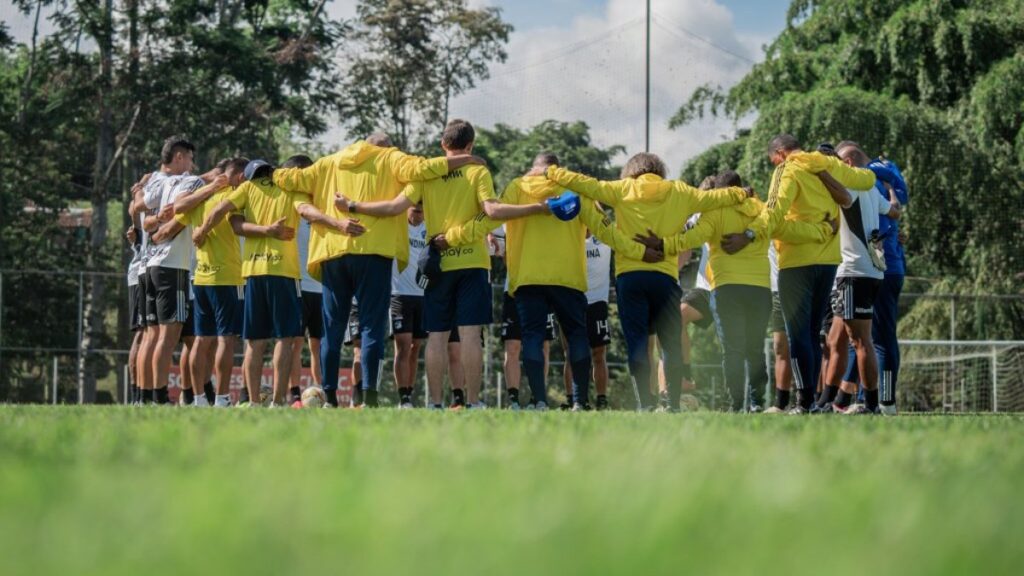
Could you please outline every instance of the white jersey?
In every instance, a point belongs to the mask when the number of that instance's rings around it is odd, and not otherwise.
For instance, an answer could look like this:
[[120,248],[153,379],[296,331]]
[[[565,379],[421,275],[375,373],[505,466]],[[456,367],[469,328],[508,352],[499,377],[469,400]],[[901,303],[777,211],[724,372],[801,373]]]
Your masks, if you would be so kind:
[[612,254],[611,248],[600,241],[594,235],[585,241],[588,289],[586,295],[588,304],[599,302],[605,302],[609,301],[610,281],[610,270]]
[[417,263],[421,252],[427,247],[427,235],[425,221],[417,225],[408,224],[409,258],[409,263],[401,274],[398,270],[397,260],[393,265],[392,278],[392,294],[406,296],[424,296],[424,289],[417,284]]
[[[504,258],[506,245],[506,233],[505,226],[503,223],[500,227],[492,231],[491,235],[495,241],[494,244],[488,243],[488,251],[490,256],[500,257]],[[493,246],[497,243],[497,247]]]
[[697,277],[695,285],[695,289],[710,291],[712,289],[707,278],[707,273],[708,257],[709,253],[707,244],[704,244],[701,248],[701,254],[698,268]]
[[322,293],[322,284],[311,277],[308,271],[308,258],[309,242],[311,230],[311,224],[305,219],[300,217],[298,228],[296,235],[298,248],[300,272],[301,276],[300,283],[300,290],[303,292]]
[[[194,261],[190,227],[188,227],[169,242],[151,246],[147,263],[147,267],[157,267],[192,270]],[[196,190],[206,184],[199,176],[185,176],[169,178],[164,186],[159,209],[173,204],[175,200]]]
[[778,278],[779,272],[777,250],[774,241],[770,241],[769,244],[768,256],[770,268],[770,286],[773,293],[778,293]]
[[884,251],[881,241],[878,237],[879,215],[889,213],[891,203],[874,188],[863,191],[848,190],[854,202],[850,207],[841,209],[840,243],[842,261],[837,270],[837,277],[863,277],[884,279]]

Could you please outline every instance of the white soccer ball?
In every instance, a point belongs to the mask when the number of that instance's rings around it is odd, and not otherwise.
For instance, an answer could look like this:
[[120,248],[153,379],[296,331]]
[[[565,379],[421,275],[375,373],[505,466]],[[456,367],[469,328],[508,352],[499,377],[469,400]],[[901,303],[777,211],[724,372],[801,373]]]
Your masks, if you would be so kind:
[[326,400],[325,392],[319,386],[309,386],[301,393],[301,402],[304,408],[320,408],[325,404]]

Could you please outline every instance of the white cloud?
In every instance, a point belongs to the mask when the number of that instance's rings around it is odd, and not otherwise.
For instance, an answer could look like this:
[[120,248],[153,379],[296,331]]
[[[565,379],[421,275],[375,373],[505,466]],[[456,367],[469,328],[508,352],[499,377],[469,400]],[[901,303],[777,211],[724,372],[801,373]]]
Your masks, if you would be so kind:
[[[630,154],[644,150],[644,3],[633,0],[610,0],[603,17],[579,17],[568,27],[540,28],[514,33],[510,41],[508,62],[492,69],[492,78],[453,101],[452,115],[467,118],[485,127],[500,122],[524,128],[549,118],[568,121],[583,120],[589,124],[597,145],[623,144]],[[712,0],[653,0],[651,108],[651,150],[663,156],[674,175],[688,158],[734,134],[735,128],[730,121],[704,120],[674,131],[668,129],[668,119],[698,86],[707,83],[731,86],[750,69],[750,61],[759,59],[761,38],[743,38],[735,32],[730,11]]]

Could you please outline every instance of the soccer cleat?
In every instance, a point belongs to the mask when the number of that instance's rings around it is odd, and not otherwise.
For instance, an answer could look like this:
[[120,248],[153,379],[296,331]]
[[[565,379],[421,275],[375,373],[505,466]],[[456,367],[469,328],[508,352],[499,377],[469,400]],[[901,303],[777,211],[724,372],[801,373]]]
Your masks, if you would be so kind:
[[301,399],[296,399],[291,403],[290,407],[293,409],[302,409],[303,405]]
[[897,409],[895,404],[888,405],[880,404],[879,407],[879,413],[884,416],[895,416],[898,414]]
[[223,408],[230,407],[230,395],[218,395],[215,400],[214,407]]
[[461,403],[454,403],[449,406],[449,410],[452,411],[461,411],[465,409],[466,409],[466,405]]
[[562,411],[567,411],[571,410],[573,406],[568,401],[560,404],[559,409]]
[[201,394],[196,396],[192,405],[198,407],[209,407],[210,405],[205,395]]
[[832,403],[827,403],[823,405],[816,404],[812,406],[810,413],[813,414],[829,414],[834,413],[834,407]]
[[756,414],[762,413],[764,411],[760,406],[755,404],[751,404],[746,411],[747,413]]
[[471,403],[467,404],[466,408],[476,410],[485,410],[487,407],[485,403],[481,401],[475,403]]
[[594,410],[591,405],[585,403],[583,404],[578,403],[574,403],[571,412],[582,412]]
[[678,413],[681,411],[666,404],[663,404],[654,409],[653,412],[658,413]]
[[545,401],[538,401],[534,406],[534,410],[542,412],[547,411],[548,411],[548,407]]
[[808,410],[801,406],[797,405],[785,412],[790,415],[804,415],[808,414]]
[[841,413],[847,415],[857,415],[868,414],[869,412],[865,405],[861,404],[851,404],[846,410]]
[[604,411],[609,409],[609,405],[608,400],[606,395],[598,395],[596,402],[596,411]]
[[414,407],[412,403],[412,402],[407,399],[403,399],[401,403],[400,403],[398,407],[400,410],[404,410],[413,409]]
[[776,406],[771,406],[763,411],[763,414],[783,414],[787,411]]
[[432,404],[428,406],[428,410],[431,411],[440,411],[444,410],[444,409],[443,405],[438,403],[439,404]]
[[521,409],[519,402],[512,402],[508,405],[507,409],[511,411],[520,411]]

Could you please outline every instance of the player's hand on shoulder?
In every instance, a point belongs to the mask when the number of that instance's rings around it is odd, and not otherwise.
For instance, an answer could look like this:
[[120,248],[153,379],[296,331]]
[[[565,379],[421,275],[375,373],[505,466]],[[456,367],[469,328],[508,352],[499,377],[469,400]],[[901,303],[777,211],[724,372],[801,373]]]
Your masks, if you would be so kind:
[[431,239],[431,243],[439,250],[443,251],[449,249],[450,245],[448,242],[444,233],[442,233],[437,235]]
[[747,246],[752,241],[744,234],[740,233],[724,234],[721,244],[722,249],[728,254],[732,255],[738,252]]

